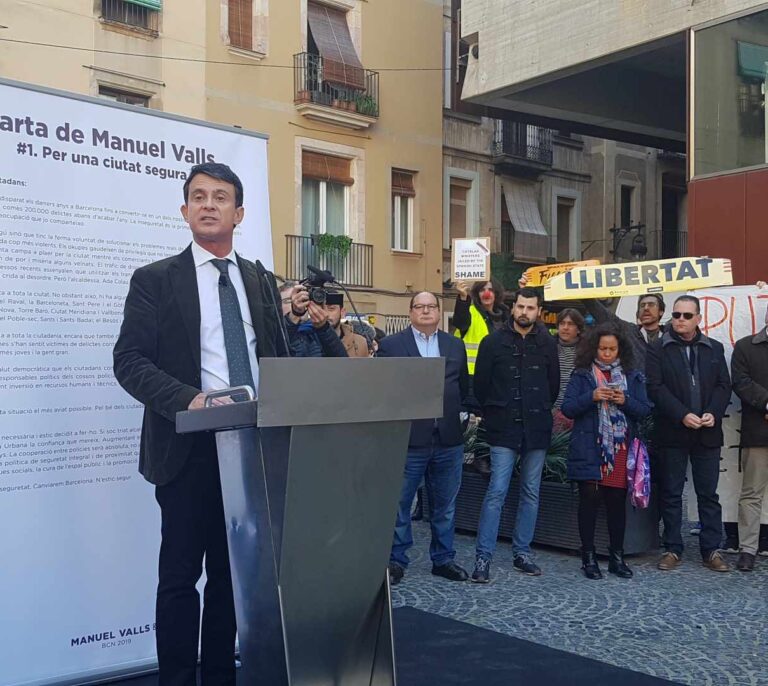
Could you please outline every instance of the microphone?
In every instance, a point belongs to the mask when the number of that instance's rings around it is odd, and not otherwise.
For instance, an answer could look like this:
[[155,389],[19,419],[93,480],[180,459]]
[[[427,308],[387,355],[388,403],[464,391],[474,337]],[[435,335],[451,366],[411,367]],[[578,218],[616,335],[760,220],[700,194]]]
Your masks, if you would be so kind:
[[269,278],[268,273],[257,259],[256,263],[258,270],[262,275],[265,281],[266,289],[269,294],[271,302],[277,316],[277,322],[284,343],[287,356],[291,357],[291,350],[286,331],[284,319],[281,308],[277,304],[272,283]]

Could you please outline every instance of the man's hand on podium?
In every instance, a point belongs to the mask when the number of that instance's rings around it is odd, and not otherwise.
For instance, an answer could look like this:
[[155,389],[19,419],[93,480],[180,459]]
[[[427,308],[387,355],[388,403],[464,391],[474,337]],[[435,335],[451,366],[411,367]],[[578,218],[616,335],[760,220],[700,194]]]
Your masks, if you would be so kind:
[[[207,396],[207,394],[202,392],[195,396],[188,406],[188,410],[204,409]],[[227,396],[217,397],[211,399],[211,405],[216,406],[224,405],[233,403],[234,401],[231,397]]]

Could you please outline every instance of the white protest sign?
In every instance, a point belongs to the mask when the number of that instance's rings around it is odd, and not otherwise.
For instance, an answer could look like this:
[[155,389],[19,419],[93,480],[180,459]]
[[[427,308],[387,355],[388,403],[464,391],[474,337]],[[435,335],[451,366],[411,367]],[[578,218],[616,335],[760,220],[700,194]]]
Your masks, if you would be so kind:
[[487,281],[490,277],[490,253],[489,238],[454,239],[452,245],[452,281]]

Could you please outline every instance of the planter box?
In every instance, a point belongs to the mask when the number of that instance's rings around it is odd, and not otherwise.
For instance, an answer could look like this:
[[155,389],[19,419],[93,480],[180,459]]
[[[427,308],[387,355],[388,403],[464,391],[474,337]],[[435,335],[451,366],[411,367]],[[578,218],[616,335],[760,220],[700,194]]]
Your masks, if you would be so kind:
[[[575,551],[580,551],[577,515],[578,509],[578,492],[574,485],[549,482],[542,482],[537,523],[534,536],[534,543]],[[644,510],[634,509],[627,499],[627,522],[624,549],[627,554],[656,552],[659,546],[658,493],[652,490],[650,506]],[[456,505],[456,530],[475,534],[489,478],[465,467]],[[519,496],[519,480],[514,476],[501,515],[499,538],[512,539]],[[608,547],[608,536],[606,527],[604,506],[600,506],[594,540],[598,554],[605,554]],[[427,494],[427,508],[429,499]]]

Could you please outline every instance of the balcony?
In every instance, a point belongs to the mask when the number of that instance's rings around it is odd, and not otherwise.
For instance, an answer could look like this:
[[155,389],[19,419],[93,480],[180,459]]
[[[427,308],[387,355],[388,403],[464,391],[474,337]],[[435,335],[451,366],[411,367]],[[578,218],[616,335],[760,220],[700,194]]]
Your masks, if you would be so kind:
[[[159,24],[160,12],[156,9],[123,0],[102,0],[101,7],[101,20],[108,25],[119,28],[142,33],[156,38],[159,34]],[[158,3],[158,7],[162,6]]]
[[499,172],[518,176],[533,177],[551,168],[553,163],[553,130],[515,121],[497,120],[494,132],[492,147],[493,160]]
[[379,116],[379,73],[352,67],[309,53],[294,54],[294,79],[295,93],[294,100],[297,111],[309,119],[357,130],[366,129],[376,122]]
[[349,253],[343,257],[337,254],[322,254],[315,242],[314,236],[286,235],[286,262],[285,279],[300,280],[307,276],[307,265],[311,265],[331,272],[335,278],[346,286],[373,287],[373,246],[369,244],[355,243],[351,244]]

